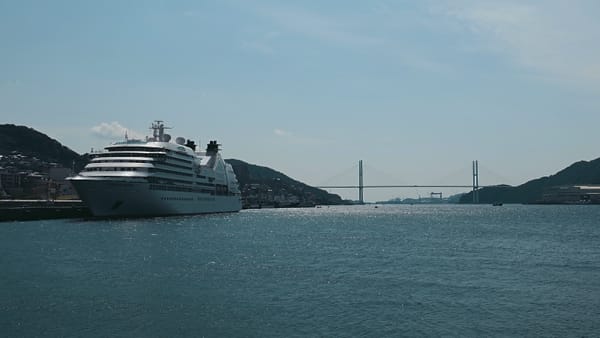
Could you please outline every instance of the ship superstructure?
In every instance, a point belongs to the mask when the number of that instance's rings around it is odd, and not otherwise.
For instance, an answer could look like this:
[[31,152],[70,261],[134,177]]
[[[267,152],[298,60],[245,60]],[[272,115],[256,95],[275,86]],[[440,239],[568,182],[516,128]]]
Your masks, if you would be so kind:
[[231,212],[239,211],[241,207],[241,195],[236,177],[232,167],[222,159],[217,141],[210,141],[204,152],[197,152],[195,142],[178,136],[173,144],[170,135],[165,133],[166,128],[163,121],[156,121],[151,126],[152,136],[142,140],[127,140],[107,146],[103,152],[93,153],[91,160],[79,174],[70,179],[81,198],[96,216],[147,216]]

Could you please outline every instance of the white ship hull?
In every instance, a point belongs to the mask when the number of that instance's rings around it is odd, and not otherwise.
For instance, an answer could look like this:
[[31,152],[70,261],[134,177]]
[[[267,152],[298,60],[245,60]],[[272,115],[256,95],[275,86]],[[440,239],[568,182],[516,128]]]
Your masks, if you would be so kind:
[[80,197],[89,208],[94,216],[103,217],[135,217],[181,215],[192,214],[236,212],[242,209],[240,195],[213,195],[206,193],[179,191],[170,191],[151,189],[151,184],[144,182],[132,182],[116,180],[77,178],[71,180]]
[[195,143],[182,137],[178,137],[175,144],[170,142],[171,136],[163,132],[168,128],[160,121],[155,121],[152,125],[153,135],[144,141],[127,139],[123,142],[117,142],[105,147],[105,151],[92,154],[90,161],[78,175],[69,178],[81,198],[94,216],[107,217],[138,217],[233,212],[239,211],[242,206],[239,184],[232,166],[224,161],[219,151],[219,144],[214,140],[209,142],[205,152],[197,152]]

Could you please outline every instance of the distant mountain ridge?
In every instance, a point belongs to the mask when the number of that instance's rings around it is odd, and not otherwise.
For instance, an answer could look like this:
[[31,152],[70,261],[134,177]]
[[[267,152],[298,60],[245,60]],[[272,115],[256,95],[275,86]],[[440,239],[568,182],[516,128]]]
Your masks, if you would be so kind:
[[[551,187],[567,185],[573,185],[600,184],[600,157],[591,161],[579,161],[556,173],[556,174],[532,180],[516,187],[505,185],[500,186],[483,188],[479,190],[479,199],[480,203],[494,203],[498,202],[507,203],[533,203],[540,200],[544,191]],[[471,203],[473,198],[472,192],[462,196],[459,203]]]
[[[580,161],[573,164],[553,175],[532,180],[516,187],[504,185],[479,189],[479,197],[480,203],[532,203],[540,200],[544,191],[551,187],[566,185],[600,184],[600,158],[590,161]],[[48,163],[57,163],[70,169],[75,162],[75,169],[80,170],[88,160],[87,154],[81,155],[63,145],[58,141],[29,127],[3,123],[0,127],[0,155],[10,155],[14,153],[30,157],[34,157]],[[242,189],[255,185],[262,185],[274,194],[290,194],[295,196],[301,201],[311,201],[317,204],[339,204],[346,203],[339,196],[297,181],[275,170],[266,167],[250,164],[240,160],[228,159],[235,171]],[[459,203],[472,203],[472,191],[461,197]]]

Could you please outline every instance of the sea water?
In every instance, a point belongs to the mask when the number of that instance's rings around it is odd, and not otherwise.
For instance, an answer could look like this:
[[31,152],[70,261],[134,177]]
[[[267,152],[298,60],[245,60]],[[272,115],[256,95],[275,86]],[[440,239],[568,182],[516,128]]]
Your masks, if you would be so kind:
[[346,337],[457,336],[600,336],[600,206],[537,206],[505,205],[500,207],[468,205],[365,206],[250,210],[229,214],[117,220],[83,220],[77,219],[0,223],[0,335],[10,337],[32,336],[221,337],[291,337],[295,336]]

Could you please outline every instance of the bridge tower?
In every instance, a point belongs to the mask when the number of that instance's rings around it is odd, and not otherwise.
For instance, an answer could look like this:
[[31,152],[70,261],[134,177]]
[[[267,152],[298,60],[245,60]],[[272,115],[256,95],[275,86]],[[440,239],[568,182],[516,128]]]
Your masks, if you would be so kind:
[[476,160],[472,162],[473,170],[473,188],[472,192],[473,198],[473,203],[475,204],[479,203],[479,180],[478,161]]
[[359,202],[361,205],[364,204],[364,199],[363,192],[364,188],[363,179],[363,161],[359,159]]

